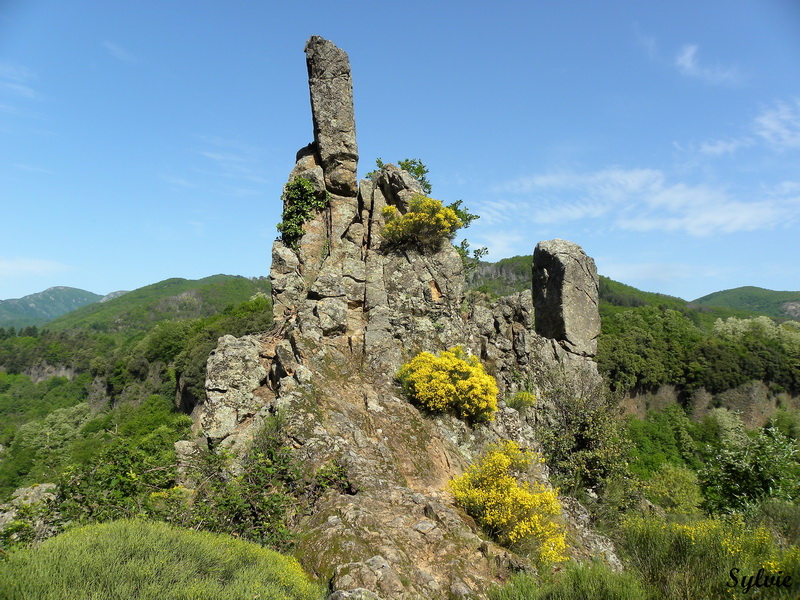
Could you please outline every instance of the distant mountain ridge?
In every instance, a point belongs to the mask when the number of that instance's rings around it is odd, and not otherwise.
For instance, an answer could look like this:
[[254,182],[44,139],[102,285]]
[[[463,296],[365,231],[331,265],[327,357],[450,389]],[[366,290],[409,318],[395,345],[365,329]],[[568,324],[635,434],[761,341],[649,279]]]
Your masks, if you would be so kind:
[[702,297],[693,301],[693,304],[708,306],[731,308],[739,310],[749,310],[761,313],[778,319],[800,319],[800,291],[775,291],[753,286],[743,286],[737,288],[716,292]]
[[18,299],[0,300],[0,327],[6,328],[15,327],[40,326],[60,316],[84,306],[98,302],[104,296],[84,290],[62,286],[56,286],[40,292],[28,295]]
[[87,328],[94,331],[117,332],[129,329],[146,331],[159,322],[172,319],[180,320],[206,317],[221,312],[227,307],[241,302],[257,293],[270,294],[269,280],[265,278],[248,278],[241,276],[219,274],[196,280],[172,278],[124,293],[116,292],[105,297],[104,301],[95,303],[63,315],[48,323],[48,329],[59,331],[75,328]]

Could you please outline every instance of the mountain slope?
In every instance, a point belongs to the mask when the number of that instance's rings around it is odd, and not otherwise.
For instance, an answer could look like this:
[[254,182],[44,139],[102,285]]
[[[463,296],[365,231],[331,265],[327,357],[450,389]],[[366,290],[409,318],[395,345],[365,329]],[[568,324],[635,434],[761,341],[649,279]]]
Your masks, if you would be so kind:
[[800,319],[800,291],[774,291],[752,286],[745,286],[737,288],[716,292],[702,297],[693,301],[693,304],[712,307],[721,307],[753,311],[776,318],[787,319]]
[[170,319],[184,319],[210,316],[259,292],[269,293],[269,282],[266,278],[250,279],[245,277],[220,274],[197,280],[189,280],[181,278],[172,278],[134,290],[101,303],[90,305],[62,316],[49,324],[48,328],[57,331],[81,327],[96,331],[115,332],[126,330],[148,331],[155,323]]
[[79,289],[59,286],[50,288],[42,292],[29,295],[19,299],[12,299],[0,301],[0,327],[8,328],[13,327],[18,328],[33,325],[39,326],[55,318],[84,306],[98,302],[103,296]]

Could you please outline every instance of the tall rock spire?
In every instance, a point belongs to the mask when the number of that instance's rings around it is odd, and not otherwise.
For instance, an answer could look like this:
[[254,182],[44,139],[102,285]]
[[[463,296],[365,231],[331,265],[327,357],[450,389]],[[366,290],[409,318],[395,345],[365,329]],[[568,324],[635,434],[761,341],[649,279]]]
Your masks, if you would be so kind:
[[315,140],[321,161],[326,187],[332,193],[347,196],[356,196],[358,189],[356,174],[358,156],[355,127],[352,80],[349,59],[346,53],[331,42],[318,36],[312,36],[305,45]]

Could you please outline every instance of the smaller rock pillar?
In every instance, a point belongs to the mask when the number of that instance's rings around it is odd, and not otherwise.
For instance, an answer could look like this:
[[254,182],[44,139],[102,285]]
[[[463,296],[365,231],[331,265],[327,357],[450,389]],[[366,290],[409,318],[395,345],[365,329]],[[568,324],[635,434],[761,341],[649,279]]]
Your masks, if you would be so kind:
[[599,280],[594,260],[585,254],[581,247],[569,241],[557,239],[539,242],[533,254],[532,279],[532,291],[534,307],[534,325],[536,333],[543,337],[554,339],[568,352],[581,356],[594,357],[597,349],[597,338],[600,332],[599,299]]

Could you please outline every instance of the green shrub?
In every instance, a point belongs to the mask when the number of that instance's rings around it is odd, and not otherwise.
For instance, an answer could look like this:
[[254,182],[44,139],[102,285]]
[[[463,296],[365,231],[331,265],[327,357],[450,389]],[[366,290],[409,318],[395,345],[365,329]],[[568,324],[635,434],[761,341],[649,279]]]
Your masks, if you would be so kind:
[[383,237],[388,243],[402,245],[413,244],[425,247],[436,247],[444,240],[452,238],[455,233],[463,224],[452,208],[443,206],[441,201],[418,194],[413,196],[409,202],[408,209],[405,214],[401,214],[395,206],[386,206],[383,210],[383,215],[386,219],[386,224],[381,233]]
[[535,406],[536,400],[535,396],[533,393],[525,391],[519,391],[506,400],[506,405],[511,408],[518,410]]
[[[768,530],[761,527],[747,527],[740,517],[702,519],[687,523],[666,523],[658,517],[652,516],[630,516],[624,520],[617,534],[617,548],[628,564],[639,572],[643,581],[657,593],[657,597],[669,599],[710,598],[731,598],[732,594],[730,573],[732,568],[737,568],[740,575],[755,575],[761,567],[770,575],[781,573],[794,575],[800,563],[800,548],[782,549]],[[795,583],[790,590],[771,588],[766,597],[796,598],[796,587]]]
[[660,506],[668,513],[687,514],[695,514],[699,512],[699,508],[703,500],[697,476],[695,472],[684,467],[664,463],[659,470],[644,486],[645,493],[649,500]]
[[791,545],[800,546],[800,506],[796,503],[775,499],[768,499],[751,507],[748,515],[755,524],[766,527],[776,534],[785,546]]
[[566,543],[563,527],[554,520],[562,512],[556,491],[538,483],[530,484],[520,479],[534,463],[539,463],[543,460],[532,451],[522,449],[514,441],[507,441],[492,447],[461,476],[451,481],[450,486],[457,504],[478,521],[494,537],[502,544],[520,547],[533,543],[539,560],[548,564],[565,560]]
[[192,599],[237,600],[256,598],[263,600],[315,600],[323,598],[323,589],[309,580],[296,560],[261,547],[229,536],[184,530],[166,524],[131,520],[124,520],[77,528],[50,539],[38,546],[13,552],[0,570],[0,589],[7,600],[73,600],[79,598],[98,600],[188,600]]
[[483,366],[476,357],[467,355],[462,347],[457,346],[436,355],[423,351],[400,369],[397,376],[407,397],[431,412],[450,412],[469,422],[480,422],[492,420],[496,411],[498,389],[494,378],[486,373]]
[[240,476],[231,476],[228,466],[228,456],[214,452],[208,452],[193,474],[198,482],[190,512],[186,515],[193,526],[216,532],[233,533],[239,537],[281,550],[289,549],[293,541],[292,534],[288,527],[288,518],[297,501],[291,496],[300,479],[299,469],[293,458],[291,448],[286,444],[282,415],[268,417],[260,432],[256,435],[242,462]]
[[605,564],[597,562],[585,563],[568,562],[563,570],[547,578],[542,583],[529,574],[517,574],[504,586],[492,590],[489,595],[490,600],[648,600],[650,596],[647,590],[634,573],[617,573]]
[[535,382],[535,387],[541,390],[537,411],[538,418],[537,434],[542,446],[544,455],[559,486],[571,495],[586,488],[601,489],[609,479],[624,476],[627,472],[628,443],[624,436],[618,401],[592,373],[568,375],[561,369],[552,369],[540,373]]
[[278,224],[277,228],[281,234],[281,238],[284,244],[290,248],[297,249],[299,241],[303,234],[303,224],[310,219],[315,212],[324,209],[328,204],[330,197],[326,194],[318,194],[315,190],[312,182],[304,178],[298,177],[286,184],[283,197],[284,207],[282,222]]
[[750,504],[769,498],[794,501],[800,498],[800,471],[795,444],[776,429],[755,432],[753,436],[732,437],[717,449],[698,474],[706,501],[706,508],[713,512],[729,512],[745,508]]

